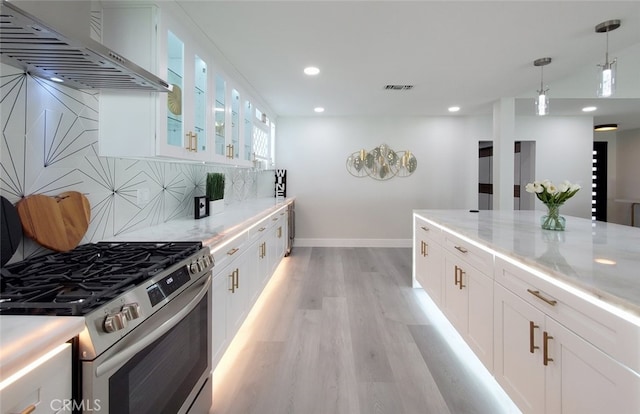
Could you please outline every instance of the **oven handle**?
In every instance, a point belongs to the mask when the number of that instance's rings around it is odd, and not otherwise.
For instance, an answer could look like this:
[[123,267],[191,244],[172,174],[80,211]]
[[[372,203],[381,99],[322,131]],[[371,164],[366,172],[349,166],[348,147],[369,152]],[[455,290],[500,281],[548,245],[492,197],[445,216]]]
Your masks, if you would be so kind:
[[206,279],[197,295],[183,308],[148,335],[145,336],[138,341],[117,353],[111,358],[105,361],[96,367],[96,378],[100,376],[116,367],[121,365],[158,339],[174,327],[189,313],[198,306],[201,299],[207,294],[211,280],[211,274]]

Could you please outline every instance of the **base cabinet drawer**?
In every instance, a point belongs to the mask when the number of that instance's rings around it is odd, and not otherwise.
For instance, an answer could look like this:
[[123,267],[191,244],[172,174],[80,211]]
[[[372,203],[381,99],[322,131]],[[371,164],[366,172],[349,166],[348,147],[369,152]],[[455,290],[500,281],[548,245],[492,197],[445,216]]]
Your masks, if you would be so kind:
[[46,413],[71,412],[72,382],[72,363],[71,344],[65,343],[61,348],[59,352],[0,391],[0,405],[2,414],[29,412],[35,414]]

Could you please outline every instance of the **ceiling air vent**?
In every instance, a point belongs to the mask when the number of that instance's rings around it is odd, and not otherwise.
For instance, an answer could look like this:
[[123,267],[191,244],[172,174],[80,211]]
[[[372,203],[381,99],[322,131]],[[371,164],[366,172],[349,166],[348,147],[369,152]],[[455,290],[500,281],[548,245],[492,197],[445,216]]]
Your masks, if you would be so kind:
[[391,85],[387,85],[383,88],[386,90],[411,90],[413,87],[413,85],[399,85],[389,84]]

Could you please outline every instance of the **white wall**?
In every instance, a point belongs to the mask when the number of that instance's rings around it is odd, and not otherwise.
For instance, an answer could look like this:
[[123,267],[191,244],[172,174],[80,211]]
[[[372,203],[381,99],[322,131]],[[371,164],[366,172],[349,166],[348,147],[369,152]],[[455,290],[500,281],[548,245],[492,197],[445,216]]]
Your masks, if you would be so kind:
[[[616,133],[616,168],[615,199],[640,200],[640,129],[636,129],[627,131]],[[611,221],[623,224],[631,224],[631,219],[630,204],[626,203],[615,203],[617,216],[613,217]],[[636,227],[638,224],[638,219],[636,214]]]
[[[535,173],[538,180],[548,179],[557,184],[565,179],[581,185],[582,189],[560,209],[562,214],[587,218],[591,218],[591,176],[593,141],[593,120],[589,117],[517,117],[515,127],[517,141],[536,141],[536,158]],[[544,211],[545,207],[541,202],[537,201],[534,208]]]
[[[278,168],[287,169],[287,195],[296,196],[296,244],[301,245],[333,245],[408,246],[412,235],[411,214],[413,209],[477,209],[478,197],[478,141],[492,140],[491,117],[474,118],[452,117],[401,117],[395,118],[321,117],[279,118],[277,152]],[[516,140],[537,140],[536,170],[546,178],[556,181],[568,179],[586,187],[561,209],[564,214],[590,217],[590,195],[592,118],[525,118],[516,119]],[[383,143],[398,151],[411,150],[417,158],[418,166],[413,176],[381,182],[368,178],[355,178],[348,173],[345,166],[347,157],[362,148],[369,150]]]

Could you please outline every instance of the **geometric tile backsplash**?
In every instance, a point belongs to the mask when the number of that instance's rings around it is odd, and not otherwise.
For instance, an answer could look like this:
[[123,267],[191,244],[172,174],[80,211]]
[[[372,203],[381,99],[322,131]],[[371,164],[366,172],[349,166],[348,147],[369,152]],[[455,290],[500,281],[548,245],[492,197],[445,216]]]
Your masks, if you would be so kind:
[[[22,197],[37,193],[53,196],[66,191],[79,191],[87,197],[91,206],[91,220],[88,231],[81,243],[95,242],[136,229],[154,225],[181,217],[193,216],[193,197],[205,194],[205,178],[207,172],[225,172],[225,203],[230,204],[253,198],[273,196],[273,171],[256,171],[252,169],[176,162],[102,157],[98,155],[98,114],[99,92],[75,90],[29,75],[14,67],[2,64],[0,74],[0,117],[2,129],[2,141],[0,149],[0,163],[1,171],[0,194],[14,204]],[[47,252],[45,248],[25,237],[11,262]]]

